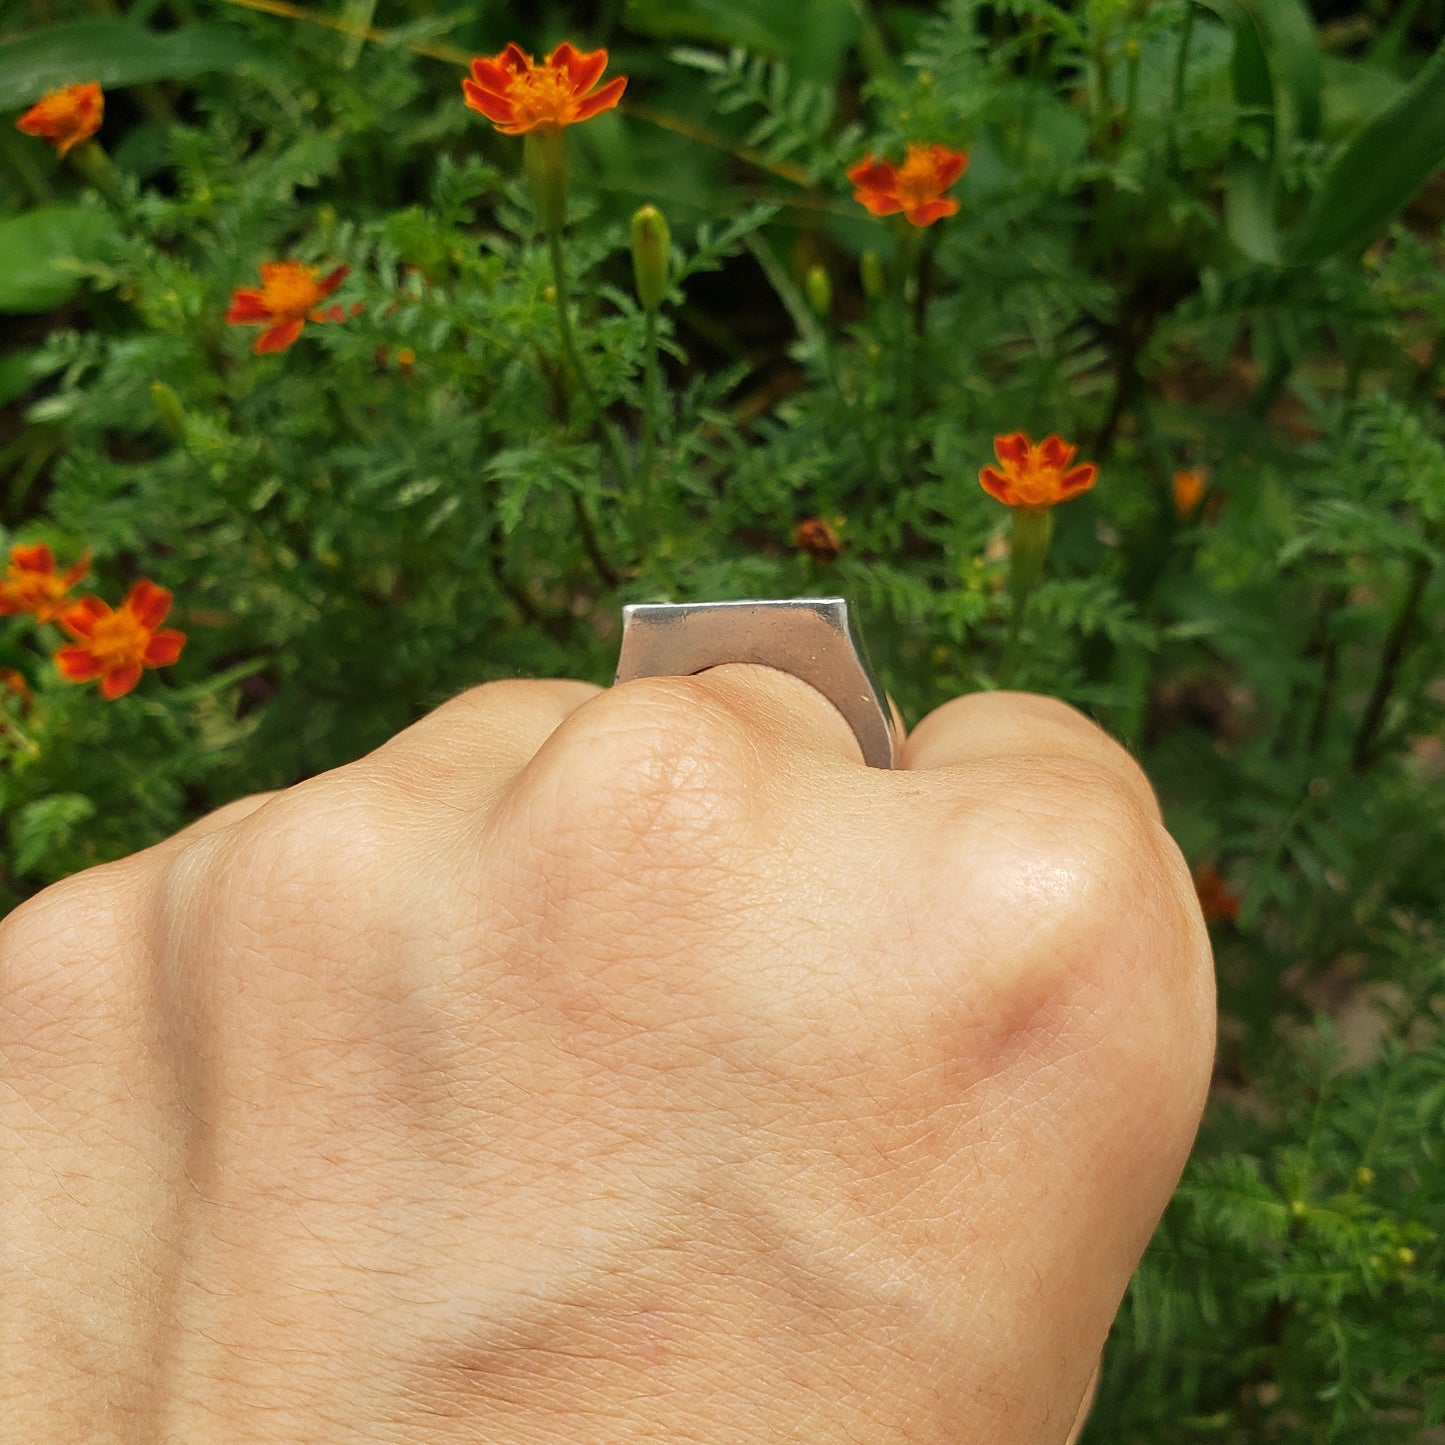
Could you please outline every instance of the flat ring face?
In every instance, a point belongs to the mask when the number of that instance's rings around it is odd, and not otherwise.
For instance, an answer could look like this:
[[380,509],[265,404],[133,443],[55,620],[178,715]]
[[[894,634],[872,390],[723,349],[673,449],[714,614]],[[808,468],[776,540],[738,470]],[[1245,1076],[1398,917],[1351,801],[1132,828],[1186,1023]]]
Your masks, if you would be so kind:
[[623,631],[616,676],[618,683],[649,676],[689,676],[721,664],[742,662],[774,667],[802,679],[830,700],[853,728],[867,765],[884,769],[896,766],[896,736],[892,715],[873,677],[843,598],[626,605],[623,610]]

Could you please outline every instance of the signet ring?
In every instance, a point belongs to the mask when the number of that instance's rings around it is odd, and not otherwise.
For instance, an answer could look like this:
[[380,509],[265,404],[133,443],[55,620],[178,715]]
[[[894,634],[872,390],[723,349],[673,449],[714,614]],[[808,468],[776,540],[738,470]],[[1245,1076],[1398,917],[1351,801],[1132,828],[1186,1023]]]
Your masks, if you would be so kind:
[[863,645],[843,597],[687,603],[630,604],[623,607],[623,628],[615,684],[651,676],[689,676],[726,663],[760,664],[786,672],[809,684],[835,705],[853,730],[868,766],[887,769],[898,766],[898,733],[894,715],[871,671]]

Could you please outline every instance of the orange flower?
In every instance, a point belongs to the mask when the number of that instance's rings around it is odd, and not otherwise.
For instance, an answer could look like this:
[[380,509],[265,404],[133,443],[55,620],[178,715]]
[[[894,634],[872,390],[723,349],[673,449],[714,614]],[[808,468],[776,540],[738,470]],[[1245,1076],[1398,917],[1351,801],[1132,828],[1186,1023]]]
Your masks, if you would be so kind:
[[24,133],[49,140],[62,158],[75,146],[91,138],[101,127],[104,109],[104,96],[101,86],[94,81],[69,86],[47,94],[18,119],[17,128]]
[[129,692],[139,681],[143,667],[159,667],[176,662],[186,639],[182,632],[159,628],[170,610],[172,594],[144,578],[135,584],[119,609],[113,609],[97,597],[84,597],[60,617],[60,625],[78,644],[59,648],[54,659],[63,677],[80,683],[100,677],[102,696],[111,701]]
[[[3,666],[0,670],[0,711],[7,705],[18,710],[21,715],[29,711],[33,700],[32,692],[24,675],[16,669]],[[0,733],[4,730],[0,724]]]
[[793,533],[793,546],[799,550],[806,552],[821,561],[829,562],[837,558],[843,550],[843,543],[836,529],[825,519],[813,516],[798,523]]
[[1180,469],[1174,473],[1172,484],[1173,501],[1176,513],[1182,519],[1186,519],[1194,513],[1204,498],[1208,488],[1207,474],[1204,469]]
[[466,105],[495,123],[503,134],[520,135],[539,129],[557,129],[588,120],[618,104],[628,80],[618,76],[590,95],[608,64],[608,50],[581,52],[565,41],[558,45],[540,66],[514,42],[494,57],[473,59],[470,78],[461,80]]
[[941,194],[958,181],[968,165],[968,155],[940,145],[909,143],[902,166],[877,160],[870,154],[846,172],[855,187],[854,198],[875,216],[886,216],[901,212],[914,227],[924,227],[959,211],[959,202]]
[[262,263],[260,269],[262,286],[260,290],[242,288],[235,291],[225,320],[233,324],[265,324],[268,328],[257,340],[252,349],[255,354],[283,351],[295,342],[307,322],[341,321],[345,315],[340,305],[318,310],[318,303],[337,289],[350,271],[347,266],[339,266],[318,281],[316,269],[295,261]]
[[1070,466],[1078,447],[1065,442],[1055,433],[1035,446],[1023,432],[995,437],[995,451],[1002,470],[991,466],[982,467],[978,476],[985,491],[1008,506],[1028,508],[1048,508],[1088,490],[1095,484],[1098,467],[1093,462]]
[[55,558],[50,548],[43,544],[13,546],[4,576],[0,581],[0,616],[31,612],[39,623],[55,620],[67,608],[66,593],[88,572],[89,556],[84,554],[65,574],[57,573]]
[[1202,862],[1193,869],[1193,880],[1204,917],[1210,921],[1233,922],[1238,919],[1241,903],[1240,897],[1229,888],[1220,872],[1212,863]]

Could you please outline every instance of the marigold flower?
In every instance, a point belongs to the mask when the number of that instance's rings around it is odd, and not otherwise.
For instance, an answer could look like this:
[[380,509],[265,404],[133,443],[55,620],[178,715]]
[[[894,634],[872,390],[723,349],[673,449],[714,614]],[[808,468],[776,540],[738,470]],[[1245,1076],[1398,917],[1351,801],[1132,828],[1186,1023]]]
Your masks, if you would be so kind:
[[909,143],[902,166],[877,160],[871,153],[847,171],[847,177],[855,187],[854,198],[875,216],[886,216],[901,212],[914,227],[925,227],[959,210],[958,200],[942,194],[962,176],[968,165],[968,155],[937,144]]
[[1172,480],[1172,494],[1176,514],[1182,519],[1186,519],[1193,514],[1203,500],[1208,489],[1207,474],[1202,468],[1176,470]]
[[996,436],[994,444],[996,455],[1002,469],[986,466],[980,469],[979,480],[985,491],[1008,506],[1026,508],[1048,508],[1082,493],[1094,485],[1098,469],[1095,463],[1070,464],[1078,449],[1053,433],[1036,446],[1023,432]]
[[0,615],[31,613],[39,623],[55,620],[70,605],[65,595],[89,570],[89,555],[85,554],[65,573],[58,573],[55,558],[46,544],[16,545],[12,548],[4,576],[0,580]]
[[263,324],[267,326],[252,348],[255,355],[283,351],[291,346],[299,336],[306,322],[341,321],[345,317],[342,306],[319,308],[318,303],[336,290],[349,273],[349,267],[339,266],[318,280],[316,269],[295,261],[262,263],[260,267],[262,286],[260,290],[243,288],[235,290],[225,320],[233,324]]
[[100,678],[102,696],[111,701],[134,689],[145,666],[154,668],[175,663],[187,638],[180,631],[159,628],[171,608],[172,593],[143,578],[134,584],[120,608],[114,609],[97,597],[82,598],[60,617],[60,625],[77,643],[57,650],[54,660],[63,677],[78,683]]
[[618,105],[628,80],[618,76],[594,92],[609,59],[606,48],[583,53],[564,40],[540,66],[514,42],[494,57],[472,59],[471,76],[461,81],[466,105],[492,121],[504,135],[522,135],[538,129],[557,129],[585,121]]
[[104,111],[104,94],[98,82],[86,82],[69,86],[47,94],[20,117],[16,124],[23,133],[43,138],[51,142],[60,157],[64,157],[71,149],[92,137],[100,129]]
[[1213,863],[1203,862],[1193,869],[1193,880],[1204,917],[1210,921],[1236,922],[1240,911],[1241,900],[1228,886],[1220,872]]
[[793,544],[798,550],[806,552],[821,561],[829,562],[837,558],[843,550],[843,543],[836,529],[826,520],[820,517],[812,517],[798,523],[793,534]]
[[[28,711],[33,701],[32,691],[25,677],[19,670],[3,666],[0,670],[0,712],[6,704],[18,710],[22,715]],[[8,699],[14,699],[12,704]],[[1,732],[4,725],[0,725]]]

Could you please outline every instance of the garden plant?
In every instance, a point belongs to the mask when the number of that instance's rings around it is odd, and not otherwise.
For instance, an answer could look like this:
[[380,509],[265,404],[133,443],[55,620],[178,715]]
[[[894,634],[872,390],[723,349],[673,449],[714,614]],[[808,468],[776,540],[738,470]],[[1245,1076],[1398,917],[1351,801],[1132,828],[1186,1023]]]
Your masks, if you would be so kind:
[[29,1],[0,26],[0,913],[64,876],[144,847],[227,801],[353,760],[466,686],[519,675],[610,680],[625,602],[844,595],[860,618],[879,677],[910,722],[957,693],[1007,687],[1053,694],[1090,714],[1135,752],[1192,867],[1217,954],[1221,1019],[1214,1092],[1192,1162],[1129,1292],[1106,1355],[1088,1442],[1406,1442],[1445,1426],[1445,677],[1445,6],[1438,0],[807,0],[642,0],[446,7],[424,0]]

